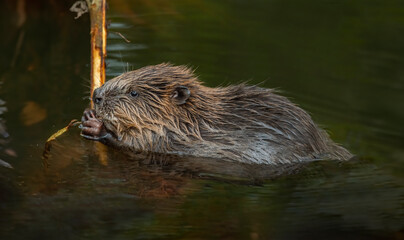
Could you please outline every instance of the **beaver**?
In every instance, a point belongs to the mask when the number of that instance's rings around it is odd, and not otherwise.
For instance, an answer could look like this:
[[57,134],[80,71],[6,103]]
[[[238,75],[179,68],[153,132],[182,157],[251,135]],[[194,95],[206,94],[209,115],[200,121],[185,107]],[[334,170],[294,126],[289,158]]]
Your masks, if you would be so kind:
[[149,152],[225,160],[235,162],[257,164],[283,164],[325,159],[346,160],[352,157],[351,153],[331,140],[326,132],[315,124],[309,114],[283,96],[279,95],[275,90],[244,84],[213,88],[204,86],[191,69],[187,67],[164,63],[157,65],[144,67],[134,71],[127,72],[107,82],[93,93],[94,109],[85,109],[82,119],[82,136],[88,139],[99,141],[105,144],[135,152]]

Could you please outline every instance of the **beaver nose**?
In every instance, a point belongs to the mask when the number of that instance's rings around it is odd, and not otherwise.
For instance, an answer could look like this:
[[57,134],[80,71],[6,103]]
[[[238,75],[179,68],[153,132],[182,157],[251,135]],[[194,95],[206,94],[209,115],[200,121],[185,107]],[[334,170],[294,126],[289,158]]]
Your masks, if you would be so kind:
[[102,97],[100,95],[100,88],[98,88],[94,90],[93,95],[93,102],[96,104],[100,104],[102,101]]

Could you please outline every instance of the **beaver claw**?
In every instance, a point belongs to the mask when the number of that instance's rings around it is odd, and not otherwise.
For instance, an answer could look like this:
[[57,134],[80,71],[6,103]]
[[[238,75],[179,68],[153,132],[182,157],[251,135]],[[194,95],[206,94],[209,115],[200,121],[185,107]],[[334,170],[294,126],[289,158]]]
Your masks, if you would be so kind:
[[86,109],[83,114],[82,119],[81,130],[82,128],[81,135],[85,138],[91,140],[100,141],[108,137],[109,135],[106,130],[102,121],[96,118],[96,114],[94,110],[90,109]]

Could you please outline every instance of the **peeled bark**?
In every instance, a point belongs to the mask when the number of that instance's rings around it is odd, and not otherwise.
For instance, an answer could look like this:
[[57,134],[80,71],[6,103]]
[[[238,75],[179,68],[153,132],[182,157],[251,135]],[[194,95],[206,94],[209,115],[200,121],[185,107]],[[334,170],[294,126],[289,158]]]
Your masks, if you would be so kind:
[[[107,34],[106,23],[106,0],[86,0],[88,7],[90,15],[91,25],[91,85],[91,99],[94,90],[104,84],[105,80],[105,69],[106,47]],[[93,107],[93,103],[91,100],[91,107]]]

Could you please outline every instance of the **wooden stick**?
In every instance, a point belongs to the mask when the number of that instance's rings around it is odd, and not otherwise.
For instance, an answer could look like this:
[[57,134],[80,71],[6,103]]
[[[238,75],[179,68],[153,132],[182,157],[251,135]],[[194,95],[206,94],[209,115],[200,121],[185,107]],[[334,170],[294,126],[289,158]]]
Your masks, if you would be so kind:
[[[90,91],[92,100],[93,91],[97,88],[101,86],[105,83],[105,69],[106,47],[107,36],[106,21],[106,0],[86,0],[90,13],[91,27],[91,87]],[[93,107],[93,103],[91,99],[91,108]]]

